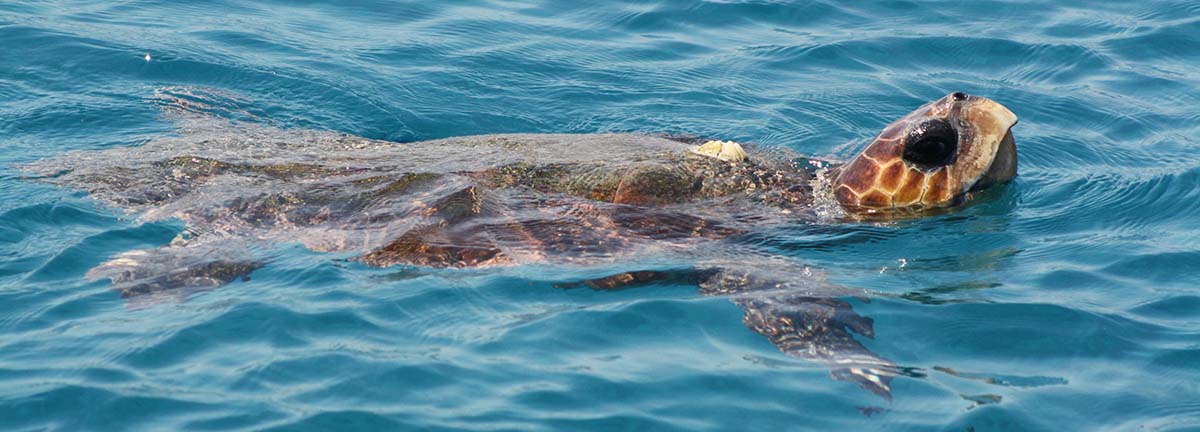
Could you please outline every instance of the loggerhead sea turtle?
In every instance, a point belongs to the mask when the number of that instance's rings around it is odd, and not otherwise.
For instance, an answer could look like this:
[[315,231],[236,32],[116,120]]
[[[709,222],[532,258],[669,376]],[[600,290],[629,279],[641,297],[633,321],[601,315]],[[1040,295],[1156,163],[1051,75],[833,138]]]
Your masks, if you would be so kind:
[[526,265],[644,268],[581,281],[595,289],[611,289],[668,277],[692,278],[706,295],[729,295],[745,312],[744,323],[790,355],[830,365],[834,378],[849,381],[890,400],[890,380],[902,370],[864,347],[850,332],[873,338],[872,319],[857,315],[842,298],[868,294],[824,282],[812,269],[754,248],[745,239],[762,230],[794,223],[862,218],[911,217],[966,202],[976,190],[1012,179],[1016,173],[1016,150],[1010,129],[1018,120],[1010,110],[989,99],[957,92],[924,105],[885,128],[860,154],[841,166],[808,160],[778,149],[749,151],[734,142],[693,140],[632,134],[519,134],[472,136],[411,143],[386,142],[328,132],[274,128],[248,123],[185,118],[179,134],[134,147],[74,152],[26,166],[44,181],[83,190],[100,201],[138,215],[144,221],[176,219],[186,222],[186,231],[163,248],[125,252],[88,272],[92,278],[107,278],[127,297],[165,295],[189,287],[222,285],[253,272],[268,259],[246,253],[248,244],[266,241],[299,242],[314,251],[349,252],[363,265],[448,268]]

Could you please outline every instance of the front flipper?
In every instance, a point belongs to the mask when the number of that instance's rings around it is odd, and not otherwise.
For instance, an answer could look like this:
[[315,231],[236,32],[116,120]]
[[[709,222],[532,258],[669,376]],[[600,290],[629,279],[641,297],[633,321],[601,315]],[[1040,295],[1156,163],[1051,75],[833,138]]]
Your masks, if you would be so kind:
[[744,322],[747,327],[766,337],[783,352],[792,356],[828,365],[834,379],[851,382],[887,400],[891,400],[891,379],[901,372],[894,363],[873,353],[854,338],[852,332],[868,338],[874,338],[873,320],[855,313],[850,304],[838,297],[864,295],[865,291],[833,287],[812,276],[808,268],[797,269],[801,274],[788,276],[778,271],[744,270],[720,269],[700,284],[702,294],[729,296],[745,313]]
[[870,351],[852,336],[852,331],[868,338],[873,338],[873,321],[854,312],[848,302],[834,298],[817,298],[794,295],[779,294],[734,300],[746,313],[744,321],[747,327],[765,336],[783,352],[796,357],[829,365],[834,379],[853,382],[861,387],[890,401],[890,382],[898,372],[896,365]]
[[407,232],[383,247],[360,256],[354,259],[371,266],[384,267],[396,265],[409,265],[439,268],[459,267],[480,267],[509,264],[512,260],[487,239],[472,233],[457,232],[442,224],[438,224],[416,228]]
[[755,263],[709,263],[701,268],[686,270],[653,270],[625,272],[579,282],[594,289],[612,290],[668,281],[697,283],[704,295],[728,297],[745,312],[744,322],[747,327],[764,336],[783,352],[789,355],[830,366],[833,379],[852,382],[886,400],[891,401],[891,379],[904,372],[892,362],[872,352],[853,337],[854,332],[866,338],[874,338],[873,319],[857,314],[843,297],[867,298],[869,292],[835,285],[824,281],[819,272],[781,260],[760,257]]
[[572,288],[582,285],[597,290],[620,290],[650,284],[675,282],[685,284],[697,284],[710,274],[692,269],[666,269],[664,270],[649,270],[622,272],[602,277],[583,280],[578,282],[559,284],[559,288]]

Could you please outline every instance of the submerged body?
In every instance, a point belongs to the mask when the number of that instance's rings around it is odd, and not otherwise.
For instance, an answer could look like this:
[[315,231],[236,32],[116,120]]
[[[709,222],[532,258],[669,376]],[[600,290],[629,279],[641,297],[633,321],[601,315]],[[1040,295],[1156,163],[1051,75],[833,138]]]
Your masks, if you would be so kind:
[[220,285],[246,275],[263,264],[263,256],[243,255],[247,244],[268,241],[300,242],[314,251],[349,252],[356,261],[372,266],[487,267],[531,264],[589,266],[636,261],[647,269],[584,281],[594,288],[616,288],[678,274],[695,281],[706,294],[731,296],[746,312],[745,324],[791,355],[832,365],[835,378],[849,380],[881,396],[890,397],[890,380],[900,369],[863,347],[850,333],[873,336],[871,320],[855,314],[841,297],[867,293],[830,285],[803,265],[759,252],[738,238],[773,226],[831,219],[830,211],[846,216],[904,214],[961,203],[975,190],[1015,176],[1015,149],[1009,129],[1017,121],[1010,111],[990,100],[956,93],[922,107],[888,127],[862,154],[841,167],[819,164],[782,150],[745,150],[733,143],[695,141],[631,134],[565,135],[521,134],[475,136],[402,144],[322,132],[288,130],[194,119],[178,135],[136,147],[70,154],[29,167],[51,182],[85,190],[95,198],[149,220],[180,219],[189,227],[173,243],[155,250],[127,252],[94,269],[90,275],[109,279],[127,296],[154,295],[187,287]]
[[65,158],[53,167],[60,175],[51,181],[83,188],[96,198],[140,214],[143,220],[182,219],[189,227],[187,243],[203,243],[232,237],[271,240],[297,240],[316,251],[362,253],[354,259],[379,267],[404,264],[434,267],[468,267],[541,263],[586,262],[693,245],[773,224],[793,222],[811,208],[813,172],[779,154],[764,154],[734,163],[690,152],[692,144],[665,138],[632,134],[567,135],[541,134],[485,135],[401,144],[328,133],[300,132],[231,125],[225,130],[208,130],[209,137],[189,135],[105,153],[102,160],[77,157]]

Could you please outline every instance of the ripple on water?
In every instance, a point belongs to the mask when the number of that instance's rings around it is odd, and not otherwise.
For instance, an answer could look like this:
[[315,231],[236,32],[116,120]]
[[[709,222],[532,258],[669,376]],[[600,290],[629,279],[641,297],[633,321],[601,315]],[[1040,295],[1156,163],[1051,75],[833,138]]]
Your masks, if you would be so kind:
[[[1149,2],[863,2],[660,1],[656,2],[309,2],[218,0],[210,2],[0,2],[0,305],[0,430],[650,429],[657,430],[905,429],[998,430],[1194,429],[1200,427],[1197,276],[1200,206],[1200,74],[1200,3],[1184,0]],[[747,235],[745,245],[815,266],[834,283],[883,294],[869,303],[849,298],[855,312],[874,320],[875,338],[858,341],[904,367],[887,407],[852,384],[829,379],[828,367],[788,357],[742,323],[743,312],[726,299],[699,297],[694,286],[665,283],[616,292],[557,287],[628,266],[599,269],[523,268],[473,272],[370,268],[291,243],[258,251],[270,261],[247,282],[136,304],[104,283],[82,280],[88,268],[119,252],[163,245],[181,228],[174,222],[145,224],[97,207],[77,193],[34,184],[10,165],[77,150],[135,145],[173,132],[162,106],[185,99],[194,113],[277,126],[312,128],[401,141],[498,132],[679,132],[846,159],[894,118],[933,98],[958,90],[994,98],[1017,112],[1021,174],[1013,184],[951,214],[897,223],[800,225]]]
[[359,332],[370,333],[380,327],[351,310],[337,310],[318,312],[303,312],[279,306],[250,302],[238,304],[225,312],[211,317],[202,322],[177,329],[163,335],[151,344],[134,347],[120,358],[120,362],[136,369],[151,369],[170,368],[196,360],[218,357],[233,346],[243,346],[247,349],[285,350],[301,348],[328,338],[334,339]]
[[[60,429],[104,429],[149,428],[168,426],[173,422],[163,423],[145,420],[198,415],[225,409],[219,404],[189,401],[175,398],[139,396],[87,386],[69,385],[15,400],[6,411],[13,415],[5,417],[10,426],[22,428],[37,427]],[[82,415],[60,417],[56,419],[37,423],[21,422],[21,420],[38,419],[39,412],[73,411]],[[79,407],[87,407],[82,413]],[[137,416],[129,415],[137,412]]]
[[1200,59],[1200,39],[1197,35],[1200,31],[1200,21],[1191,20],[1186,22],[1182,22],[1158,26],[1152,30],[1138,35],[1107,40],[1104,44],[1105,48],[1130,61],[1145,62],[1151,60],[1156,60],[1168,62],[1170,70],[1177,73],[1186,73],[1186,69],[1178,68],[1184,64]]
[[1199,315],[1200,307],[1200,296],[1194,295],[1179,294],[1156,300],[1140,305],[1130,311],[1145,316],[1158,319],[1169,320],[1194,320]]

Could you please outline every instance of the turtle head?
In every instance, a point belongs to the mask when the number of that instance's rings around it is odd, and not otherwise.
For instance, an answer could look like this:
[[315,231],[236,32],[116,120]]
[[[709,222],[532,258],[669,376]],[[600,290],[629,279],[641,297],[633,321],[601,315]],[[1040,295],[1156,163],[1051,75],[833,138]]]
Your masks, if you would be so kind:
[[858,155],[838,171],[833,179],[834,196],[847,210],[876,211],[892,209],[919,209],[951,206],[969,200],[971,192],[1010,180],[1016,175],[1017,154],[1011,130],[1018,118],[1006,107],[987,98],[956,92],[920,107],[888,126]]

